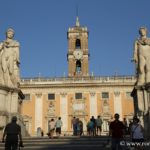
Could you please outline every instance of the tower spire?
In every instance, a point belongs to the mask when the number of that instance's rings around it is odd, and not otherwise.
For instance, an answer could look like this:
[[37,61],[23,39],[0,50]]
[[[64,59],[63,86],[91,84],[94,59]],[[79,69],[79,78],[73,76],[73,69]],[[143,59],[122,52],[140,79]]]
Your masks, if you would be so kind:
[[80,25],[79,18],[80,17],[76,16],[76,26],[79,27]]
[[76,26],[79,27],[80,25],[78,14],[78,4],[76,7]]

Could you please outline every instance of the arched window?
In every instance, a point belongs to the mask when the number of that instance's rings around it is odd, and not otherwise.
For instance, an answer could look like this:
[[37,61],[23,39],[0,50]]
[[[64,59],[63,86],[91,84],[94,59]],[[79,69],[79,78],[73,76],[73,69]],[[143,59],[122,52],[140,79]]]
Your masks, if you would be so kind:
[[81,72],[81,62],[78,60],[76,63],[76,72],[79,73]]
[[75,44],[76,48],[77,49],[81,49],[81,44],[80,39],[76,39],[76,46]]

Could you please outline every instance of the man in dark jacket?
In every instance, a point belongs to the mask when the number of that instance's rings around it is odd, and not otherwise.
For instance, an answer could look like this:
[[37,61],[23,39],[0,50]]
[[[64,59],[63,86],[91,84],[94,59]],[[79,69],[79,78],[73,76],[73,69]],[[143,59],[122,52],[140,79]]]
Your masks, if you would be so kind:
[[109,128],[109,135],[113,136],[112,137],[112,150],[117,150],[117,146],[118,148],[118,150],[122,150],[122,148],[120,144],[120,143],[123,139],[124,135],[124,130],[125,128],[122,121],[119,120],[119,114],[116,113],[114,116],[115,120],[110,123]]
[[[19,146],[20,145],[22,147],[23,147],[22,138],[21,131],[21,127],[15,122],[17,122],[17,118],[18,117],[14,116],[13,115],[11,123],[8,123],[5,128],[2,139],[2,142],[6,141],[5,142],[5,150],[17,150],[18,148],[18,135],[20,140]],[[6,135],[6,140],[5,138]]]

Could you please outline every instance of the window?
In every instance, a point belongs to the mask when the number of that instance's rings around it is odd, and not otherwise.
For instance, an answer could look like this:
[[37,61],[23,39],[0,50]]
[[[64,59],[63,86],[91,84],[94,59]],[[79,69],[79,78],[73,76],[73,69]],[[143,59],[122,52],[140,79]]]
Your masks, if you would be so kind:
[[82,99],[82,93],[75,93],[75,99]]
[[77,39],[76,42],[76,49],[81,49],[81,44],[80,39]]
[[49,93],[48,96],[48,100],[55,100],[55,94],[53,93]]
[[102,99],[109,99],[109,93],[107,92],[102,92]]
[[25,97],[24,100],[30,100],[30,94],[24,94]]
[[78,60],[76,63],[76,72],[79,73],[81,72],[81,62]]

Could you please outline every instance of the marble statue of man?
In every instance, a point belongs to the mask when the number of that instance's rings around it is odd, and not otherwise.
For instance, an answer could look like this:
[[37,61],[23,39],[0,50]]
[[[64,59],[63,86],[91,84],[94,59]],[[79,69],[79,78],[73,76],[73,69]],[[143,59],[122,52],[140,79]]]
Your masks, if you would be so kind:
[[137,74],[137,85],[144,85],[145,83],[149,83],[150,81],[150,38],[147,37],[147,28],[145,27],[141,27],[139,30],[140,37],[137,39],[136,40],[134,44],[134,53],[133,60],[136,64]]
[[20,47],[19,42],[13,39],[14,35],[14,30],[11,28],[9,28],[6,32],[6,40],[5,40],[1,43],[0,44],[1,58],[1,62],[0,60],[3,76],[4,82],[3,84],[10,87],[18,87],[20,78],[19,71],[19,63],[20,65],[19,52],[20,51],[19,49]]

